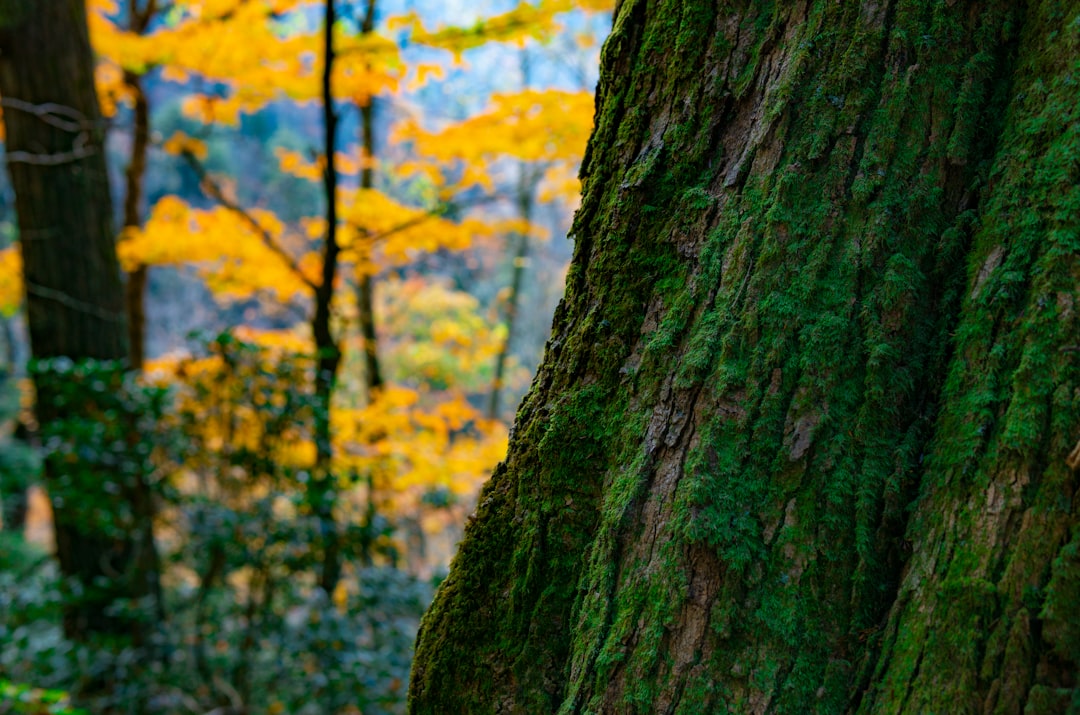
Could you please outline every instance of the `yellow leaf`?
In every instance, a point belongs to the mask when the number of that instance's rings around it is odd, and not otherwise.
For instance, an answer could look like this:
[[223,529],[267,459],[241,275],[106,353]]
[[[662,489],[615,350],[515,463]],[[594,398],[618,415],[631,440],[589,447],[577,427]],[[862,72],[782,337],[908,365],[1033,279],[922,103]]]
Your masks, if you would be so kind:
[[339,612],[343,615],[346,613],[348,602],[348,591],[344,581],[339,580],[334,589],[332,595],[332,601]]
[[0,314],[9,317],[15,313],[22,304],[23,292],[22,263],[21,254],[17,246],[11,246],[0,251]]
[[189,153],[201,160],[205,160],[208,155],[208,149],[206,143],[201,140],[191,137],[181,132],[176,132],[169,139],[165,141],[162,147],[166,153],[179,156],[185,153]]

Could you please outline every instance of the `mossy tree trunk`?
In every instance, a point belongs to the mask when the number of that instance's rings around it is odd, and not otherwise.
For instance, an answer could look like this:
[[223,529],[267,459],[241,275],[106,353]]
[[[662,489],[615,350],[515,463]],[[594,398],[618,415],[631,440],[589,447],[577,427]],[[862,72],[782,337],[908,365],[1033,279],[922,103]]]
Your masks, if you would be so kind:
[[684,0],[622,0],[603,54],[596,126],[582,170],[584,197],[574,225],[575,255],[543,363],[519,412],[508,458],[486,486],[453,566],[421,628],[411,684],[412,712],[1057,713],[1080,707],[1080,475],[1080,228],[1080,6],[1065,0],[885,0],[859,3]]
[[[122,283],[114,245],[115,235],[103,143],[105,131],[95,92],[93,61],[83,0],[0,0],[0,94],[3,98],[7,165],[15,192],[32,356],[43,365],[34,372],[37,393],[36,412],[42,434],[51,434],[69,447],[62,458],[60,444],[46,443],[45,478],[52,502],[57,555],[62,574],[82,593],[65,606],[65,630],[69,637],[82,638],[98,632],[125,637],[142,633],[137,622],[112,610],[117,600],[151,597],[157,592],[156,554],[152,534],[153,502],[143,474],[107,460],[117,437],[106,424],[119,421],[116,404],[123,401],[111,393],[129,359]],[[62,424],[72,427],[69,434],[59,434]],[[71,368],[84,360],[101,361]],[[123,439],[139,438],[127,430]]]

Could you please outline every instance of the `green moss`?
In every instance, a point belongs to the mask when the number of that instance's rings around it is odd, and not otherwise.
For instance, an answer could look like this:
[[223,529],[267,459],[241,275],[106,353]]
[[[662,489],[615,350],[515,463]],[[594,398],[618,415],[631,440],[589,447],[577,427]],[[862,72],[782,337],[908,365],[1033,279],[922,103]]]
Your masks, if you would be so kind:
[[[508,467],[497,475],[425,628],[418,662],[435,663],[462,682],[478,682],[493,668],[497,698],[525,711],[598,712],[611,707],[606,690],[619,682],[621,712],[651,712],[657,700],[673,696],[675,712],[741,711],[762,705],[777,713],[942,711],[980,688],[984,659],[1029,659],[1020,634],[1025,587],[1047,594],[1040,611],[1064,657],[1074,659],[1072,551],[1059,556],[1052,575],[1022,561],[991,564],[981,513],[967,510],[1010,470],[1034,477],[1020,498],[1047,518],[1023,523],[1035,564],[1055,557],[1069,474],[1031,455],[1060,454],[1080,418],[1074,359],[1057,347],[1079,338],[1065,295],[1075,295],[1080,245],[1068,222],[1078,215],[1076,91],[1065,84],[1071,73],[1035,51],[1027,74],[1052,78],[1015,91],[1011,82],[1020,16],[1050,17],[1051,1],[1029,10],[1001,0],[971,8],[924,0],[883,5],[881,16],[863,4],[812,3],[805,21],[789,18],[790,6],[764,0],[720,8],[739,16],[733,33],[713,3],[668,1],[624,6],[605,57],[596,130],[583,171],[585,195],[575,222],[575,258],[548,358],[521,414]],[[688,554],[709,554],[718,583],[701,652],[672,653],[682,605],[690,597]],[[695,409],[693,441],[671,492],[656,485],[663,439],[650,432],[671,405]],[[742,100],[763,102],[765,122],[748,136],[743,167],[711,142],[745,111]],[[949,554],[922,586],[901,587],[900,577],[917,540],[915,565]],[[764,98],[756,95],[782,41],[787,62]],[[662,492],[665,521],[645,535],[640,518]],[[1014,100],[1012,118],[1000,149],[1003,108]],[[1050,36],[1041,25],[1027,30],[1028,43]],[[910,526],[912,500],[921,494],[924,506]],[[708,63],[726,64],[711,78],[698,70]],[[474,712],[494,709],[493,700],[477,699]],[[941,672],[960,672],[950,683],[934,679]],[[667,681],[689,659],[677,685]]]

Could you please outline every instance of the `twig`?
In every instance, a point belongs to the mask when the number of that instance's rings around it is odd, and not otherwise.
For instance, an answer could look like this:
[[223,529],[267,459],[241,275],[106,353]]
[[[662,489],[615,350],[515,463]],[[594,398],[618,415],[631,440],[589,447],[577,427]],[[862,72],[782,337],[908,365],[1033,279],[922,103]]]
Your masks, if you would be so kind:
[[219,185],[211,178],[203,165],[191,151],[185,149],[180,154],[196,174],[205,192],[221,205],[241,218],[259,237],[267,248],[285,262],[289,269],[296,275],[298,279],[313,291],[317,291],[319,286],[304,275],[293,256],[281,246],[277,242],[271,234],[247,211],[237,203],[229,199]]
[[372,243],[385,239],[402,231],[412,228],[429,220],[443,215],[455,209],[495,202],[504,198],[498,194],[490,194],[474,200],[458,202],[448,202],[440,204],[420,215],[406,221],[382,232],[372,234],[364,227],[352,222],[349,225],[361,232],[366,240]]

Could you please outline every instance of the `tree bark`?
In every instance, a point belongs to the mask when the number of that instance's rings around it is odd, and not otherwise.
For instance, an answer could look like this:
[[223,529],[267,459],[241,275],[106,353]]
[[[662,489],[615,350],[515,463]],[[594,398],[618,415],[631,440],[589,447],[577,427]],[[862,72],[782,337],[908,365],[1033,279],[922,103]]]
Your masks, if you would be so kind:
[[454,563],[422,625],[410,686],[411,712],[830,713],[1056,713],[1080,706],[1080,476],[1080,309],[1079,169],[1080,125],[1080,9],[1065,0],[918,2],[623,0],[603,53],[595,129],[582,167],[583,201],[574,223],[575,254],[544,360],[518,415],[508,456],[487,484]]
[[[97,102],[84,4],[79,0],[5,0],[0,3],[0,84],[7,135],[7,163],[15,193],[27,299],[27,319],[34,359],[98,360],[121,365],[129,358],[122,287],[114,243],[112,211],[103,147],[105,129]],[[80,583],[83,594],[65,606],[65,630],[70,637],[82,638],[96,632],[130,636],[135,627],[129,618],[108,611],[117,598],[138,598],[151,593],[157,578],[146,568],[147,548],[153,548],[151,523],[140,523],[130,530],[121,515],[129,506],[136,514],[148,506],[137,503],[145,494],[119,474],[77,462],[61,464],[46,458],[45,477],[53,504],[57,554],[62,574]],[[106,408],[95,403],[105,388],[91,373],[72,370],[60,363],[35,372],[37,418],[44,431],[62,421],[93,416]],[[108,447],[88,441],[81,447],[94,452]]]

